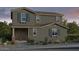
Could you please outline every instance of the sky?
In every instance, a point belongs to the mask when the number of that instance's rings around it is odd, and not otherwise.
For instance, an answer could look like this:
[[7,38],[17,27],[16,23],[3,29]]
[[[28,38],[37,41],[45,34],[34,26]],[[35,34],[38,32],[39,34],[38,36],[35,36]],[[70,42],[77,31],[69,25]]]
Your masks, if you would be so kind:
[[[75,21],[78,25],[79,23],[79,7],[29,7],[27,8],[31,9],[35,11],[39,11],[52,12],[56,12],[64,14],[64,15],[68,22],[72,22]],[[15,9],[15,7],[0,7],[0,21],[7,21],[8,23],[12,22],[10,15],[11,9]]]

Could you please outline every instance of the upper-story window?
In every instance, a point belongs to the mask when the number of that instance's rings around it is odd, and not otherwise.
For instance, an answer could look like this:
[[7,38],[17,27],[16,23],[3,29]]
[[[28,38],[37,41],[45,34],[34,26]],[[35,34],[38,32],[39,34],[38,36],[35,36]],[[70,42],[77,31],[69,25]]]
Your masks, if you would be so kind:
[[36,17],[36,23],[39,23],[40,19],[40,16],[38,14]]
[[61,16],[56,16],[56,21],[58,21],[59,22],[61,18]]
[[58,15],[57,17],[56,15],[56,21],[60,20],[59,19]]
[[26,22],[27,17],[26,13],[21,13],[21,22]]

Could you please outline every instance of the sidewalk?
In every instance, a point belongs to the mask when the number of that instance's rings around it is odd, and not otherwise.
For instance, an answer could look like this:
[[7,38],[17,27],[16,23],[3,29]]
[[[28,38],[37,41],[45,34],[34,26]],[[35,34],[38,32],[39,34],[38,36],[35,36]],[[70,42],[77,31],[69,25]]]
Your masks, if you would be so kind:
[[47,49],[60,48],[72,48],[75,47],[73,48],[79,47],[79,43],[75,43],[74,45],[74,43],[70,44],[55,44],[43,45],[28,45],[25,43],[20,43],[18,44],[5,46],[0,46],[0,51],[25,51],[30,50],[34,49],[32,50],[37,49]]

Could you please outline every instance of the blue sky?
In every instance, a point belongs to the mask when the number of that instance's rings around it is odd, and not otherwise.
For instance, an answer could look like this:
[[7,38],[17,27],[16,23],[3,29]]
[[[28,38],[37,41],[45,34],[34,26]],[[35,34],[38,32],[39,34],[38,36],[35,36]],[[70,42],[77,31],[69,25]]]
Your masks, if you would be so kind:
[[[79,7],[27,7],[35,11],[43,11],[52,12],[56,12],[64,14],[68,22],[76,21],[78,25],[79,23]],[[0,7],[0,21],[4,21],[4,20],[8,22],[11,22],[10,15],[11,9],[14,9],[16,7]]]

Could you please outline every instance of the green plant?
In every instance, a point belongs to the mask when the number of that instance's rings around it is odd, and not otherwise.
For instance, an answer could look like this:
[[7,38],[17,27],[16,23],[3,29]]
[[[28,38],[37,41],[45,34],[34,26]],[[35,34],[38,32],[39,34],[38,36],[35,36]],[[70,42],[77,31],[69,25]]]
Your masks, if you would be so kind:
[[4,36],[1,41],[3,43],[5,43],[7,40]]
[[48,44],[52,44],[51,40],[50,42],[49,40]]
[[43,43],[43,45],[47,45],[48,43],[48,38],[46,36]]
[[43,41],[39,41],[39,44],[43,44]]
[[65,41],[66,42],[70,43],[73,42],[79,42],[79,36],[73,36],[75,35],[71,36],[67,36],[67,37]]
[[28,38],[27,43],[34,44],[34,39],[29,39]]

